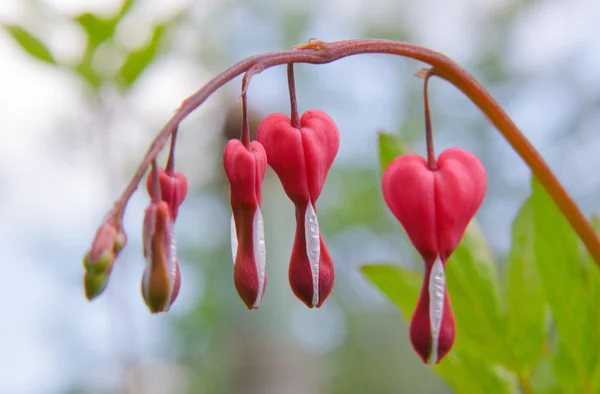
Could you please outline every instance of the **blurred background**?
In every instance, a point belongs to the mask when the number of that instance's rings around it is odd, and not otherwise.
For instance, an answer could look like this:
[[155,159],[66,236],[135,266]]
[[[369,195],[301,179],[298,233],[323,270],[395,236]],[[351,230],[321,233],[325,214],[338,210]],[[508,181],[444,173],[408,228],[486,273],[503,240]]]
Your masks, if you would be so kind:
[[[321,228],[337,268],[336,288],[321,310],[309,310],[292,295],[286,276],[294,229],[293,207],[270,169],[263,188],[269,283],[260,310],[249,312],[238,297],[233,284],[229,236],[228,188],[221,165],[224,143],[240,131],[239,78],[223,88],[181,124],[176,169],[188,175],[191,192],[180,210],[177,233],[183,281],[179,298],[169,314],[151,316],[139,293],[142,272],[141,223],[148,197],[142,189],[133,196],[124,222],[130,240],[116,265],[104,296],[89,304],[83,294],[81,261],[102,218],[125,186],[152,139],[182,100],[229,65],[251,54],[283,50],[314,37],[328,41],[361,37],[406,40],[443,52],[475,75],[505,108],[550,164],[587,215],[600,209],[600,178],[595,173],[600,163],[600,51],[598,46],[600,2],[592,0],[365,1],[217,0],[83,0],[2,0],[0,11],[0,117],[0,265],[3,271],[0,297],[5,302],[0,319],[0,393],[383,393],[450,393],[449,387],[421,363],[409,345],[406,323],[398,311],[363,279],[357,268],[366,263],[391,262],[420,269],[421,264],[384,206],[378,184],[377,130],[398,133],[417,151],[424,154],[422,82],[411,75],[422,67],[418,62],[384,55],[364,55],[321,66],[296,66],[299,111],[315,108],[328,112],[338,124],[342,146],[317,207]],[[436,151],[457,145],[477,153],[488,171],[489,191],[478,217],[486,237],[501,260],[510,243],[510,225],[529,190],[529,171],[499,134],[461,93],[443,81],[433,80],[430,91]],[[253,130],[267,113],[290,111],[284,66],[254,76],[249,92]]]

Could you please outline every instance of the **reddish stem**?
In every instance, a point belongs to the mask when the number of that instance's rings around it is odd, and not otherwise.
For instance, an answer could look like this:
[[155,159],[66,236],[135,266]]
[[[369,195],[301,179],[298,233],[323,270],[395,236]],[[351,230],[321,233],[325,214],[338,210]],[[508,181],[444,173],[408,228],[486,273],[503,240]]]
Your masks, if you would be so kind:
[[242,91],[241,95],[242,105],[242,119],[241,140],[244,146],[248,149],[250,148],[250,135],[248,114],[247,105],[247,95],[246,93],[248,85],[249,79],[247,72],[242,79]]
[[301,127],[298,110],[296,95],[295,84],[294,71],[294,67],[293,63],[288,63],[287,68],[288,83],[290,99],[291,115],[291,125],[295,128],[300,129]]
[[166,166],[165,171],[167,175],[172,176],[174,175],[174,170],[175,150],[176,140],[177,136],[178,128],[176,127],[171,136],[171,142],[168,160]]
[[155,158],[152,162],[151,166],[152,188],[152,192],[151,201],[154,203],[159,203],[161,200],[161,191],[159,179],[158,168],[157,163]]
[[428,70],[424,78],[424,99],[425,121],[426,142],[427,148],[427,158],[428,168],[432,171],[437,170],[437,164],[434,149],[432,130],[430,115],[429,103],[428,94],[428,86],[429,78],[435,74],[430,70]]
[[527,164],[568,220],[596,262],[600,267],[600,242],[592,227],[540,155],[502,108],[476,79],[447,56],[429,49],[408,43],[374,39],[360,39],[334,42],[325,42],[313,39],[309,43],[299,45],[288,51],[262,54],[244,59],[222,72],[185,100],[159,133],[149,148],[129,184],[106,217],[106,221],[119,220],[114,217],[121,215],[129,199],[138,186],[149,165],[163,147],[180,122],[190,113],[203,103],[210,95],[229,81],[245,71],[249,77],[273,66],[292,63],[326,64],[347,57],[360,54],[375,53],[390,54],[408,57],[427,63],[435,69],[436,75],[448,81],[461,91],[481,110]]

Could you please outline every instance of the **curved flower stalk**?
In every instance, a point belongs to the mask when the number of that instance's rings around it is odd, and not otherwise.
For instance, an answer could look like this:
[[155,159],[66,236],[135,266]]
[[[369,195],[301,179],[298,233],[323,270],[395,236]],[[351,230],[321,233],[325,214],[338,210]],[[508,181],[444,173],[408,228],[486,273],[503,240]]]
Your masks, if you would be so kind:
[[[271,67],[288,64],[288,76],[294,63],[327,64],[343,58],[360,54],[389,54],[412,58],[431,65],[432,73],[448,81],[465,94],[487,117],[525,162],[568,220],[596,262],[600,267],[600,241],[590,224],[537,151],[500,106],[478,81],[452,60],[440,53],[413,44],[385,40],[363,39],[332,42],[313,40],[286,51],[253,56],[240,61],[218,75],[184,101],[153,141],[127,187],[106,216],[102,225],[115,226],[119,235],[104,248],[97,248],[94,241],[90,255],[98,256],[108,252],[105,266],[112,266],[119,250],[118,245],[124,244],[125,235],[120,225],[128,201],[151,164],[173,134],[182,120],[227,82],[244,73],[246,79]],[[313,224],[312,215],[318,194],[314,193],[322,174],[326,174],[330,165],[323,158],[328,156],[331,147],[327,147],[323,153],[311,153],[310,143],[301,147],[303,161],[319,163],[318,172],[306,165],[306,186],[308,197],[304,194],[302,205],[292,189],[291,197],[298,210],[297,216],[299,225],[294,250],[304,249],[303,241],[315,255],[318,248],[319,260],[330,260],[319,231],[310,230],[317,228],[316,214]],[[305,261],[295,265],[305,267],[299,276],[304,279],[291,285],[307,305],[318,306],[327,295],[320,287],[327,279],[318,279],[319,285],[315,289],[316,278],[311,277],[312,289],[308,284],[306,271],[312,267],[304,259],[304,251],[297,251],[303,255],[299,258],[293,255],[292,260]],[[110,270],[105,270],[100,281],[86,286],[90,299],[100,293],[106,284]],[[99,275],[101,264],[96,268],[91,267],[99,262],[86,257],[86,279]],[[295,107],[292,106],[291,128],[302,129]],[[244,131],[241,140],[243,145],[248,148],[250,143],[249,134]],[[448,225],[452,230],[449,239],[456,236],[459,226]],[[290,181],[287,174],[281,182],[290,184],[289,188],[299,180]],[[264,146],[267,156],[277,156],[278,152],[271,154],[269,146]],[[319,265],[319,275],[326,270],[327,263]],[[437,163],[434,156],[429,155],[428,164]],[[437,253],[440,257],[450,249],[440,250],[438,245]],[[271,120],[271,127],[275,128],[278,123]],[[301,230],[304,234],[304,241],[298,236]],[[299,155],[296,159],[296,164],[301,164]],[[268,144],[280,145],[279,140]],[[461,218],[467,217],[468,212],[463,212]],[[307,249],[306,256],[308,260],[311,252]],[[423,351],[426,357],[430,357],[430,352]],[[172,219],[176,217],[176,211],[171,213]],[[105,232],[101,226],[97,234]],[[435,259],[430,270],[434,272]],[[319,242],[314,241],[318,232]],[[315,235],[307,238],[306,233]]]

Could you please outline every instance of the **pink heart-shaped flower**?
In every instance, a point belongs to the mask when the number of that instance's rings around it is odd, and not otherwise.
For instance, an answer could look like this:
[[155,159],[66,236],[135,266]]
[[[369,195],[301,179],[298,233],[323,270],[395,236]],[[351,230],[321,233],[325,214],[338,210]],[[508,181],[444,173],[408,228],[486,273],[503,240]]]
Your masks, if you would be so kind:
[[309,200],[315,203],[321,192],[329,170],[339,149],[339,135],[337,127],[332,119],[324,112],[317,110],[309,110],[302,115],[300,119],[301,129],[293,127],[289,118],[282,114],[271,114],[261,122],[257,134],[257,140],[265,147],[268,163],[277,174],[288,197],[295,203],[305,203]]
[[385,171],[382,180],[383,197],[390,209],[405,229],[411,241],[425,261],[425,273],[419,299],[410,323],[410,335],[412,346],[425,363],[437,364],[452,348],[455,338],[455,322],[446,285],[445,267],[449,257],[458,245],[467,227],[483,200],[486,189],[486,173],[480,161],[472,154],[462,149],[454,148],[445,151],[438,157],[436,170],[429,169],[424,158],[417,155],[404,155],[393,160]]

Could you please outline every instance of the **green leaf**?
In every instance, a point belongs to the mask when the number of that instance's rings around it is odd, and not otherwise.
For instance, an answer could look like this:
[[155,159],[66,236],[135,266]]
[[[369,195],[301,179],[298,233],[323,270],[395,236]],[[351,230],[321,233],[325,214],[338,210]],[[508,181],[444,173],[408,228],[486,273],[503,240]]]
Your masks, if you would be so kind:
[[409,321],[417,302],[423,278],[422,274],[406,268],[394,265],[385,264],[379,265],[366,265],[361,267],[361,272],[389,299],[399,308],[403,316]]
[[17,25],[3,25],[4,28],[28,54],[37,59],[50,64],[56,64],[54,57],[50,51],[44,43],[22,27]]
[[[585,249],[585,255],[588,257],[584,259],[586,274],[588,285],[586,290],[588,303],[588,328],[592,330],[588,334],[589,341],[595,345],[589,346],[585,349],[588,361],[594,365],[592,373],[589,392],[600,392],[600,356],[597,350],[600,346],[600,317],[600,270],[591,255]],[[600,217],[594,213],[590,221],[597,235],[600,235]]]
[[[556,359],[555,370],[558,379],[563,388],[573,392],[583,392],[585,386],[597,358],[598,343],[590,343],[598,329],[596,321],[589,321],[590,303],[587,292],[588,286],[585,268],[581,262],[578,238],[570,225],[537,180],[533,180],[531,197],[535,230],[534,250],[537,268],[551,309],[558,335],[558,345],[559,355]],[[594,307],[598,307],[594,301]]]
[[[484,353],[474,356],[467,354],[456,346],[444,359],[441,363],[433,367],[434,371],[450,385],[456,393],[483,393],[490,394],[494,393],[505,394],[519,393],[515,375],[501,368],[492,366]],[[422,284],[423,276],[416,272],[403,267],[391,265],[369,265],[360,267],[364,275],[388,298],[399,308],[405,318],[409,320],[414,310]]]
[[499,394],[516,394],[520,393],[518,381],[515,375],[509,371],[499,366],[493,366],[484,359],[456,350],[451,352],[440,364],[433,367],[436,373],[444,379],[452,388],[458,394],[470,394],[474,393]]
[[536,394],[559,394],[562,392],[557,383],[557,380],[553,368],[554,361],[552,355],[543,355],[539,360],[531,376],[531,384]]
[[402,140],[399,136],[385,133],[383,132],[379,132],[379,150],[380,162],[382,173],[392,161],[397,157],[405,154],[409,152],[410,150],[406,144]]
[[142,49],[130,53],[120,70],[120,74],[122,82],[125,88],[129,88],[134,83],[144,70],[154,59],[158,52],[158,47],[166,29],[166,25],[162,24],[155,27],[153,33],[152,38],[148,44]]
[[135,1],[136,0],[125,0],[119,12],[116,17],[116,19],[119,19],[126,14],[133,5],[134,5]]
[[511,365],[512,359],[504,338],[505,323],[500,309],[498,280],[496,269],[491,252],[475,221],[471,221],[461,242],[451,256],[447,264],[447,284],[452,307],[455,313],[457,330],[456,346],[462,350],[472,355],[479,356],[488,360],[506,365]]
[[[455,347],[461,351],[504,365],[510,365],[514,364],[504,337],[504,329],[505,323],[500,311],[498,281],[495,266],[489,249],[475,222],[471,222],[461,242],[447,263],[446,276],[449,295],[456,320],[457,334]],[[377,284],[387,296],[399,306],[404,314],[412,315],[412,309],[407,309],[408,304],[400,305],[400,301],[415,306],[417,297],[407,300],[405,295],[399,295],[395,292],[391,294],[381,286],[388,284],[379,277]],[[396,275],[388,272],[388,280],[405,290],[406,282],[400,282],[398,276],[400,272],[405,281],[408,274],[398,271]]]
[[74,19],[86,32],[88,37],[88,46],[86,52],[90,54],[94,52],[97,47],[102,43],[112,38],[118,21],[116,20],[101,18],[91,13],[85,13]]
[[544,290],[536,266],[534,243],[533,201],[529,199],[523,205],[513,224],[511,249],[507,265],[505,285],[506,304],[507,308],[506,341],[516,363],[515,368],[521,373],[525,374],[533,368],[542,354],[548,328],[548,320],[546,314],[547,305]]

